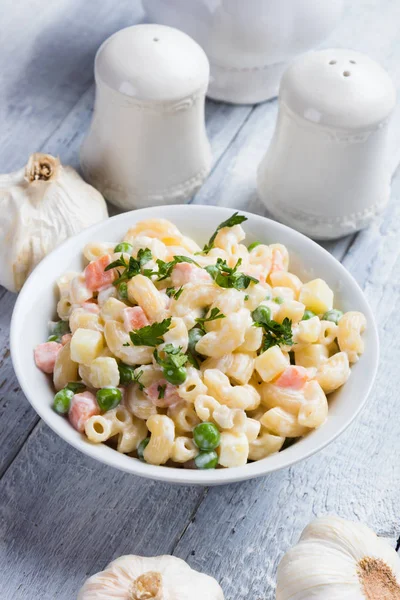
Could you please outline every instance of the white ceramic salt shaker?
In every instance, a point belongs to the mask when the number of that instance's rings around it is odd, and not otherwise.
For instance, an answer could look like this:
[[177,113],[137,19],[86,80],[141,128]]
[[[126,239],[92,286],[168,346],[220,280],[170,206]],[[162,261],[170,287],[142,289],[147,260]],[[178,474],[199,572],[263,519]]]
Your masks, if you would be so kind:
[[202,48],[186,34],[170,27],[146,24],[126,28],[109,37],[98,50],[95,62],[96,97],[93,121],[81,150],[81,164],[85,177],[114,204],[126,210],[154,205],[184,202],[196,192],[210,171],[211,152],[205,129],[204,110],[205,94],[209,78],[209,62]]
[[354,232],[366,226],[384,209],[390,194],[390,176],[387,157],[387,143],[388,121],[396,102],[396,92],[390,77],[382,67],[367,56],[350,50],[330,49],[304,55],[295,60],[285,73],[280,86],[278,120],[270,146],[258,169],[258,190],[261,198],[274,217],[316,239],[330,239]]

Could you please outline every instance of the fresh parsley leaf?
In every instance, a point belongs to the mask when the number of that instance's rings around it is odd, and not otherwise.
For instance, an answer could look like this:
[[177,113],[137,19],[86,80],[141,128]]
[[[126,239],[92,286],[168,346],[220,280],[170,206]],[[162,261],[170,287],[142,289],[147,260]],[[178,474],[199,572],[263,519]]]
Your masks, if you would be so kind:
[[132,344],[136,346],[148,346],[155,347],[163,342],[162,336],[167,332],[171,324],[171,318],[167,318],[161,322],[157,322],[134,331],[130,332],[129,334]]
[[201,268],[199,264],[189,257],[185,256],[175,255],[172,261],[166,262],[160,259],[156,260],[158,267],[158,281],[161,281],[171,276],[172,271],[176,264],[181,263],[191,263]]
[[243,260],[240,257],[234,267],[228,267],[226,261],[218,258],[216,264],[205,267],[205,269],[219,286],[225,288],[234,288],[238,290],[247,289],[251,282],[258,283],[258,279],[237,270]]
[[138,252],[137,257],[138,262],[139,260],[140,267],[142,267],[153,258],[151,250],[148,248],[144,249],[140,249]]
[[166,385],[166,384],[162,385],[158,385],[158,390],[159,394],[158,395],[158,399],[163,399],[165,395]]
[[188,362],[197,369],[199,370],[200,369],[200,365],[196,357],[197,355],[196,355],[190,351],[189,350],[187,354]]
[[140,379],[143,374],[143,370],[141,370],[137,373],[134,373],[133,375],[132,382],[138,384],[140,390],[142,390],[144,389],[144,385],[141,383]]
[[181,286],[177,291],[174,287],[170,287],[166,289],[166,293],[168,297],[171,297],[175,299],[176,300],[179,298],[183,291],[183,286]]
[[255,322],[254,325],[263,328],[264,334],[261,351],[263,352],[275,345],[282,346],[289,346],[293,345],[292,332],[292,321],[286,317],[281,324],[273,320],[264,320],[261,322]]
[[240,215],[236,211],[230,218],[223,222],[219,224],[216,230],[209,240],[207,244],[203,247],[203,253],[207,254],[213,248],[215,239],[218,233],[222,228],[227,227],[232,227],[243,222],[247,220],[247,217]]
[[163,350],[165,357],[161,358],[157,350],[154,351],[154,357],[157,363],[164,368],[167,368],[172,366],[177,369],[185,365],[188,360],[187,355],[182,352],[182,347],[177,347],[172,344],[166,344]]
[[196,318],[196,323],[198,323],[199,329],[200,327],[202,331],[205,331],[204,323],[212,321],[219,319],[225,318],[225,316],[220,310],[218,307],[214,307],[211,311],[209,316],[204,318]]
[[[112,269],[117,269],[118,277],[113,282],[113,286],[119,286],[120,284],[129,280],[136,275],[140,274],[142,272],[142,268],[148,261],[152,259],[152,254],[149,248],[139,250],[137,258],[130,256],[128,263],[122,253],[120,258],[109,264],[104,270],[108,271]],[[153,272],[149,269],[142,273],[149,277]],[[118,270],[120,268],[124,269],[122,271]]]

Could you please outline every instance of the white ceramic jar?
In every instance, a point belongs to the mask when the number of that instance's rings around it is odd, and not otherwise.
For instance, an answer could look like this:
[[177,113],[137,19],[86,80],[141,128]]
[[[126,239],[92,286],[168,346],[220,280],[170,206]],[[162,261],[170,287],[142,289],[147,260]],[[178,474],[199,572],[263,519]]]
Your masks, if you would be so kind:
[[209,65],[206,55],[199,45],[183,32],[160,25],[138,25],[121,30],[105,41],[97,53],[95,63],[96,95],[94,114],[90,129],[81,149],[81,164],[85,176],[109,201],[125,210],[153,205],[184,202],[197,191],[210,171],[211,152],[205,129],[204,112],[205,94],[209,78]]
[[328,36],[341,18],[344,0],[331,0],[327,3],[309,0],[142,0],[149,20],[177,27],[185,31],[199,42],[205,50],[211,63],[211,76],[208,96],[215,99],[236,103],[256,103],[277,96],[280,79],[289,61],[299,54],[316,46]]
[[283,76],[280,89],[278,119],[271,143],[258,169],[258,193],[270,212],[279,220],[316,239],[330,239],[354,232],[366,226],[385,208],[390,192],[390,173],[388,168],[387,145],[388,121],[395,105],[396,93],[391,79],[383,68],[367,56],[350,50],[332,49],[306,54],[296,59]]

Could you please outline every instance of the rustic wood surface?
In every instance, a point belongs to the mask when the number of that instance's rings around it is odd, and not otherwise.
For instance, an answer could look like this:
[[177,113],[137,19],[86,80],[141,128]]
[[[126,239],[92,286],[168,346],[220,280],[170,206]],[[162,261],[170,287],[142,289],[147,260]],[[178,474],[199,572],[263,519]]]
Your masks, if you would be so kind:
[[[211,489],[170,486],[137,478],[116,471],[82,455],[62,441],[40,421],[24,397],[14,376],[9,354],[9,325],[15,296],[0,287],[0,478],[1,600],[73,600],[86,576],[103,568],[111,559],[125,553],[149,554],[174,553],[196,567],[219,578],[228,600],[273,600],[276,565],[285,550],[296,541],[302,529],[315,515],[331,513],[366,522],[396,547],[400,534],[400,486],[398,404],[398,365],[400,361],[398,304],[400,295],[400,173],[394,174],[391,202],[383,218],[361,234],[324,244],[350,270],[364,289],[375,312],[381,335],[381,361],[377,381],[365,410],[345,434],[319,454],[294,467],[254,481]],[[0,105],[0,172],[22,167],[31,151],[44,150],[60,155],[63,162],[78,166],[78,149],[90,120],[93,100],[93,56],[100,43],[115,30],[143,19],[139,0],[88,2],[73,0],[47,3],[42,0],[1,0]],[[211,175],[192,202],[224,205],[266,214],[255,193],[255,169],[271,137],[276,115],[276,100],[256,106],[233,106],[209,102],[205,112],[215,161]],[[344,20],[324,46],[352,47],[380,60],[400,88],[400,6],[397,0],[354,0],[348,4]],[[393,172],[400,161],[400,111],[396,110],[391,129],[391,164]]]

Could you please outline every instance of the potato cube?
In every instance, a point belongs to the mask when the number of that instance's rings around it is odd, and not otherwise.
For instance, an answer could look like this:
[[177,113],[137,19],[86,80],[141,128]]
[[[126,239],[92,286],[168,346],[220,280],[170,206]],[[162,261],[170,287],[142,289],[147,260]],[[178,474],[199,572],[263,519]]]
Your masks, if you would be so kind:
[[255,359],[254,366],[262,379],[267,383],[279,375],[285,370],[289,363],[288,358],[284,355],[279,346],[272,346]]
[[222,432],[219,447],[219,464],[225,467],[233,467],[244,466],[247,462],[249,451],[249,442],[245,432],[238,433]]
[[329,352],[327,346],[320,344],[313,344],[301,349],[295,351],[295,364],[306,368],[313,367],[317,367],[322,364],[327,360],[329,356]]
[[305,309],[305,305],[295,300],[289,300],[280,305],[279,310],[275,318],[276,322],[282,323],[285,318],[290,319],[294,323],[300,322],[304,314]]
[[128,306],[116,298],[110,297],[102,306],[100,311],[100,315],[104,322],[111,320],[121,322],[123,322],[123,312]]
[[305,343],[313,343],[317,341],[319,337],[321,330],[321,320],[316,316],[310,319],[302,321],[298,324],[297,335],[297,341]]
[[117,361],[113,358],[109,357],[96,357],[90,365],[90,372],[89,377],[93,387],[98,388],[109,386],[117,387],[120,379]]
[[301,302],[310,310],[317,314],[320,314],[332,309],[333,305],[333,292],[324,280],[320,279],[315,279],[303,285],[300,291],[299,300]]
[[102,351],[104,346],[104,339],[101,332],[88,329],[78,328],[72,336],[70,350],[71,348],[71,359],[75,362],[89,366],[94,359],[97,358]]
[[69,322],[70,328],[73,334],[78,328],[88,329],[100,331],[103,328],[101,327],[98,314],[92,313],[87,311],[82,308],[77,308],[72,311]]

